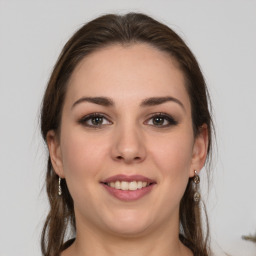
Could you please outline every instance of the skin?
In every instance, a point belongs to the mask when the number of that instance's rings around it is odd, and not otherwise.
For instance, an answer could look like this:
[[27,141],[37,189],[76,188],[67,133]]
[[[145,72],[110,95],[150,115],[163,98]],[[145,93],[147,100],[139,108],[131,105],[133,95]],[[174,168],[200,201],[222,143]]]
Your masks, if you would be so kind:
[[[192,252],[179,241],[179,205],[187,184],[189,177],[194,176],[194,170],[200,171],[204,164],[207,152],[207,126],[203,126],[199,135],[195,139],[192,127],[190,100],[186,90],[184,77],[176,62],[166,53],[160,51],[146,44],[139,43],[127,46],[113,45],[99,50],[84,58],[75,69],[69,83],[62,114],[61,131],[58,136],[54,131],[48,131],[47,140],[50,154],[54,169],[59,176],[66,179],[68,187],[74,201],[77,229],[76,239],[72,246],[63,252],[61,256],[122,255],[131,256],[170,255],[192,255]],[[109,194],[99,181],[118,174],[133,175],[138,174],[153,179],[156,183],[150,193],[138,200],[127,202],[118,199]],[[90,102],[83,101],[73,104],[83,97],[107,97],[113,101],[114,106],[104,106]],[[180,104],[173,100],[151,106],[141,106],[141,102],[148,97],[174,97]],[[81,122],[83,117],[96,112],[105,116],[101,125],[92,127],[92,119]],[[156,125],[156,118],[151,116],[160,113],[169,114],[177,123],[165,120],[160,125]]]

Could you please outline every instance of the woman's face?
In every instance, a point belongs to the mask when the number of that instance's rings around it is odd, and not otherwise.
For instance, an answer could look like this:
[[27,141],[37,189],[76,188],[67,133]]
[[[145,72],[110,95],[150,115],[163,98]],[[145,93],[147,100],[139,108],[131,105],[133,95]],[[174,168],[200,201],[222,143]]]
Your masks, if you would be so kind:
[[184,77],[177,64],[170,56],[146,44],[141,43],[128,46],[113,45],[100,50],[84,58],[74,71],[69,82],[68,88],[62,113],[61,130],[59,138],[52,130],[48,134],[47,139],[54,168],[60,177],[65,178],[74,203],[78,232],[81,225],[96,230],[125,236],[148,233],[154,230],[163,230],[170,227],[178,229],[179,204],[188,182],[189,177],[194,176],[194,171],[202,168],[206,156],[207,134],[202,132],[196,139],[193,135],[190,100],[185,87]]

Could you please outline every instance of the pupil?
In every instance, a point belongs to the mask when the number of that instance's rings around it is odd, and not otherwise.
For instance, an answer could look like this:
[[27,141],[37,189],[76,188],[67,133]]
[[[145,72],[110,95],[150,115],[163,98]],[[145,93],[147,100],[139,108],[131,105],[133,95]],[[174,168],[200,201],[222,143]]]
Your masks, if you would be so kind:
[[95,125],[100,125],[102,122],[102,117],[95,117],[92,119],[92,123]]
[[164,120],[165,119],[161,117],[157,117],[153,119],[153,123],[156,125],[160,125],[163,124]]

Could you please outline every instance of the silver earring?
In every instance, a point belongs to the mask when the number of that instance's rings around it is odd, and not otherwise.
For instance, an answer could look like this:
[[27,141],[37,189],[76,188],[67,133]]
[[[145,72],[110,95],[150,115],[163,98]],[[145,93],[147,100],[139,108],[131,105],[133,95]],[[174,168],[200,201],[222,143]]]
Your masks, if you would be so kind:
[[61,182],[61,178],[59,176],[59,180],[58,184],[59,182],[58,189],[58,195],[61,196],[62,194]]
[[200,181],[200,177],[198,175],[196,169],[194,172],[195,174],[193,178],[193,180],[195,187],[195,192],[193,197],[195,202],[199,202],[200,200],[200,196],[201,198],[199,191],[198,193],[198,188]]

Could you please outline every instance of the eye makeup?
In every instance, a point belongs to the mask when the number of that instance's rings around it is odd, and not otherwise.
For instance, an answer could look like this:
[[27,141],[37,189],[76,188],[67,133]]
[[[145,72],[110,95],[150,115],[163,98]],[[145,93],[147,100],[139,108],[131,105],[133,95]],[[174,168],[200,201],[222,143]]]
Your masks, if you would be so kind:
[[151,116],[147,121],[149,125],[152,125],[158,128],[163,128],[177,125],[178,123],[176,119],[170,115],[165,113],[159,112],[160,113],[155,113],[151,115]]
[[81,118],[78,122],[82,125],[86,127],[93,128],[101,128],[103,126],[107,125],[111,125],[112,123],[104,114],[95,112],[87,115]]
[[[79,119],[78,123],[86,127],[99,129],[97,128],[103,128],[104,126],[113,124],[105,114],[96,112],[87,115]],[[172,126],[174,126],[178,124],[178,122],[175,118],[170,115],[165,113],[160,112],[158,113],[154,113],[150,115],[150,118],[143,122],[143,124],[153,126],[157,128],[166,128]]]

